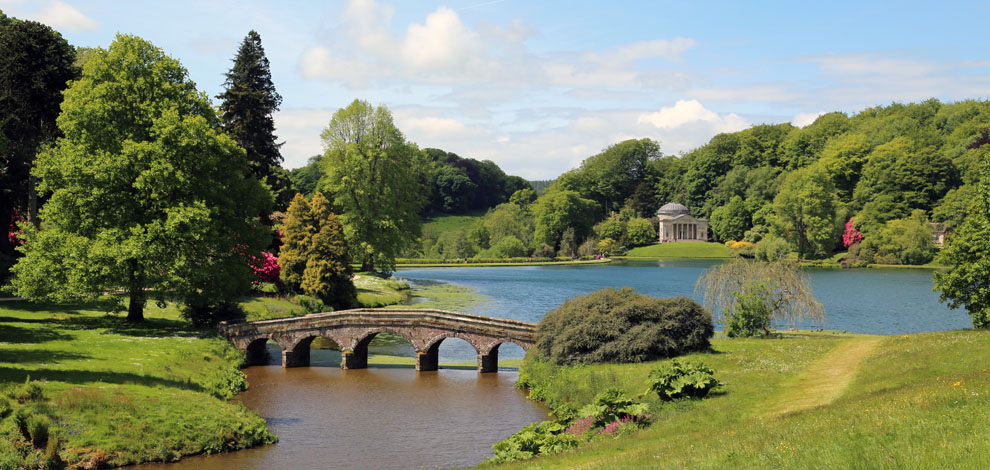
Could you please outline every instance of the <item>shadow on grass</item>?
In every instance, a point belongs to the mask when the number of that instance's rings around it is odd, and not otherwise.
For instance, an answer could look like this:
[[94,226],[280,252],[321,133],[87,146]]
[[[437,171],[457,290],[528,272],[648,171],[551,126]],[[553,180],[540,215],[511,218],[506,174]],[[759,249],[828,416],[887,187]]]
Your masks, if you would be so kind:
[[100,317],[82,317],[59,320],[53,320],[52,323],[58,323],[61,328],[82,330],[95,329],[105,329],[110,333],[127,336],[160,338],[177,336],[184,337],[201,337],[214,335],[215,331],[208,329],[196,329],[186,322],[179,320],[155,319],[147,319],[140,323],[131,323],[122,318],[110,316]]
[[139,385],[151,387],[169,387],[195,391],[203,391],[202,387],[195,383],[127,373],[99,371],[64,370],[42,369],[24,369],[4,367],[0,367],[0,382],[9,382],[22,383],[29,377],[33,380],[39,380],[54,381],[73,384],[103,383],[125,385]]
[[47,323],[51,323],[56,320],[49,318],[24,318],[18,317],[0,316],[0,323],[29,323],[38,324]]
[[87,359],[92,356],[68,352],[39,349],[23,350],[8,350],[0,349],[0,362],[16,364],[37,363],[44,363],[57,362],[65,360]]
[[36,328],[23,328],[10,325],[0,324],[0,341],[12,344],[17,344],[40,343],[50,341],[72,339],[73,336],[50,329]]

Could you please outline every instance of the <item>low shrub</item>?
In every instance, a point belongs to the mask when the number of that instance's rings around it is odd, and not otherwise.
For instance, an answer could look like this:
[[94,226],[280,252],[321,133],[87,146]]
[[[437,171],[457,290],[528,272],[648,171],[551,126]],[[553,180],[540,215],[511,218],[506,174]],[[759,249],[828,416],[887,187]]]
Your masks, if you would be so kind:
[[247,382],[245,374],[239,370],[228,367],[221,367],[216,369],[204,380],[203,387],[213,396],[220,399],[231,399],[239,393],[247,389]]
[[578,412],[578,416],[583,419],[593,418],[592,424],[593,428],[604,428],[611,424],[631,421],[646,423],[648,419],[647,412],[649,407],[645,404],[637,402],[627,397],[621,389],[611,388],[596,396],[594,402],[582,407]]
[[529,459],[537,455],[552,455],[577,446],[578,442],[574,435],[565,433],[566,425],[557,421],[545,421],[532,423],[508,438],[493,445],[495,455],[485,463],[490,464],[498,464]]
[[738,337],[751,337],[765,334],[770,323],[771,313],[765,301],[766,297],[770,295],[769,290],[764,284],[757,281],[752,283],[746,290],[731,293],[736,300],[736,309],[725,317],[725,331],[727,336],[731,338]]
[[35,414],[31,414],[26,419],[27,433],[33,445],[37,448],[42,448],[47,445],[49,438],[49,432],[51,425],[49,418],[43,415]]
[[664,299],[650,297],[636,293],[630,288],[614,289],[608,288],[566,301],[562,305],[546,314],[537,327],[537,348],[547,360],[563,365],[571,364],[641,362],[709,349],[714,329],[711,315],[695,301],[686,297]]
[[714,370],[700,363],[683,362],[676,360],[670,364],[653,370],[649,376],[650,386],[646,393],[656,393],[662,401],[670,401],[682,398],[703,398],[715,387],[722,385],[714,376]]
[[25,382],[14,387],[7,391],[6,395],[11,399],[23,404],[29,401],[36,401],[44,399],[44,393],[42,387],[36,382],[32,382],[29,376]]
[[321,300],[315,297],[304,295],[297,295],[292,298],[292,302],[299,305],[305,309],[306,313],[319,313],[331,311],[333,309],[328,308]]

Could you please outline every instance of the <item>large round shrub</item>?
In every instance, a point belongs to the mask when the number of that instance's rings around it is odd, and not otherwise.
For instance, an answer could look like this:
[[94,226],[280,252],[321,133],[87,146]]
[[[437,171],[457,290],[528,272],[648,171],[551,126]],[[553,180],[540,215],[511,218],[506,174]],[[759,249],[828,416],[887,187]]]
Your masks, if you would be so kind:
[[556,309],[547,313],[537,328],[537,348],[545,358],[562,365],[607,362],[641,362],[709,349],[714,328],[711,314],[695,301],[687,297],[655,298],[633,292],[631,288],[614,289],[608,288],[566,301]]

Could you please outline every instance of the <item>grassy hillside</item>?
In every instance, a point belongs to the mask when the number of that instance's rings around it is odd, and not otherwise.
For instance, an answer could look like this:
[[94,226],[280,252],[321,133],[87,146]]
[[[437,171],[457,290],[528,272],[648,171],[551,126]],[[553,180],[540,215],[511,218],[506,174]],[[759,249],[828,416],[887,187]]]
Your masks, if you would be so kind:
[[718,243],[686,242],[679,242],[677,243],[667,243],[650,245],[631,249],[626,255],[627,258],[715,258],[726,258],[730,257],[729,250],[725,245]]
[[[664,405],[651,401],[657,411],[653,426],[619,438],[601,437],[571,452],[509,465],[513,468],[567,469],[592,468],[767,468],[973,468],[990,468],[990,370],[985,359],[990,356],[990,331],[951,331],[889,337],[824,334],[793,334],[781,339],[751,339],[715,340],[715,354],[693,354],[687,359],[712,365],[726,386],[709,399]],[[548,398],[582,404],[608,386],[618,385],[634,396],[645,391],[647,375],[656,363],[559,368],[526,364],[523,368],[555,392]]]

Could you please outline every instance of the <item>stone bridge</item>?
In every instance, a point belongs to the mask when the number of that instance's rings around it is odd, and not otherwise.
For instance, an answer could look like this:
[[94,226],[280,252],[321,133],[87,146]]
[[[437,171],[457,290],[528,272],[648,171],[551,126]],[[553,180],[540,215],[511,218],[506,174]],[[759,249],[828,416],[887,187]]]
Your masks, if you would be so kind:
[[472,315],[433,309],[355,309],[335,312],[312,314],[300,317],[237,323],[221,322],[218,331],[246,354],[248,365],[264,364],[266,343],[271,339],[282,348],[282,367],[308,366],[310,361],[310,345],[315,338],[324,337],[333,340],[342,352],[341,367],[345,369],[367,368],[369,342],[379,333],[386,332],[397,334],[407,340],[416,352],[416,371],[432,371],[438,369],[438,353],[441,342],[448,338],[460,338],[471,344],[478,353],[478,372],[496,372],[498,367],[498,348],[502,343],[512,342],[527,350],[535,344],[535,323]]

